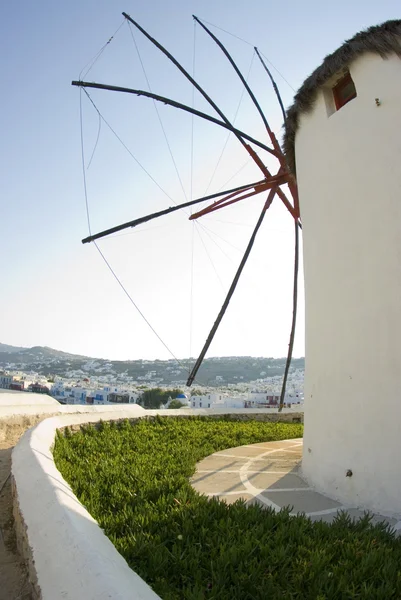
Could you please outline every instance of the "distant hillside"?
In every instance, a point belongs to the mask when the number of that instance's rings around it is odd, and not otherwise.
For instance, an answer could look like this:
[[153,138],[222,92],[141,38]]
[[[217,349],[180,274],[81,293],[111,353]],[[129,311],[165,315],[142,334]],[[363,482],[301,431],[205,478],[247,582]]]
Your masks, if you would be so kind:
[[[131,380],[146,384],[159,384],[163,385],[174,384],[181,385],[185,383],[190,366],[188,359],[182,359],[179,364],[174,360],[163,361],[159,360],[111,361],[103,359],[96,359],[67,353],[47,347],[36,346],[31,348],[19,348],[0,343],[0,369],[31,371],[46,375],[74,377],[78,378],[88,376],[96,377],[102,375],[112,379]],[[237,357],[217,357],[205,359],[198,373],[196,384],[215,386],[228,384],[245,383],[269,377],[282,375],[285,367],[285,358]],[[304,369],[304,358],[292,360],[291,369]]]
[[15,352],[20,351],[26,349],[23,347],[18,347],[0,343],[0,352],[6,352],[10,353],[11,352]]
[[47,347],[37,346],[30,348],[21,348],[0,343],[0,365],[4,362],[16,362],[27,365],[39,362],[57,360],[70,360],[83,359],[87,360],[87,357],[67,353]]

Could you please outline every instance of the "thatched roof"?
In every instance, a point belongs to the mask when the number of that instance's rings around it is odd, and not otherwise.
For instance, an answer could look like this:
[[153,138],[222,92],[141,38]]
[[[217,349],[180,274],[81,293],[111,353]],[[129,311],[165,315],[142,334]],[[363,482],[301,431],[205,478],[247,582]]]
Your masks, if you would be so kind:
[[293,105],[287,110],[286,125],[284,139],[284,150],[291,170],[295,175],[295,136],[298,128],[300,114],[311,110],[316,99],[318,88],[326,83],[337,73],[349,67],[350,63],[365,52],[373,52],[385,58],[392,53],[396,53],[401,59],[401,20],[390,20],[380,25],[371,27],[357,34],[334,52],[326,57],[323,62],[305,81],[295,96]]

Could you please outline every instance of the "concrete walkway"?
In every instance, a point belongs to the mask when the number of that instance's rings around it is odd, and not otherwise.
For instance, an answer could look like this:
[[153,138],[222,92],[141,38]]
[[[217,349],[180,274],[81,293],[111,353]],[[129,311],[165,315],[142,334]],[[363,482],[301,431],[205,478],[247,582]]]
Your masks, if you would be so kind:
[[[356,508],[346,508],[338,502],[323,495],[310,488],[300,475],[300,466],[302,455],[302,438],[277,442],[267,442],[233,448],[212,454],[198,463],[196,472],[192,479],[192,485],[197,491],[210,497],[216,496],[230,504],[241,498],[248,503],[258,503],[279,510],[284,507],[293,507],[291,514],[304,513],[313,520],[323,520],[331,523],[338,511],[345,510],[355,519],[364,516],[364,511]],[[401,522],[396,519],[374,515],[372,522],[386,521],[397,530],[401,528]]]
[[[12,507],[12,491],[10,474],[12,449],[19,439],[26,427],[23,419],[14,419],[6,425],[0,418],[0,600],[31,600],[31,587],[29,582],[28,573],[24,560],[20,555],[17,548]],[[32,424],[38,420],[34,419]]]

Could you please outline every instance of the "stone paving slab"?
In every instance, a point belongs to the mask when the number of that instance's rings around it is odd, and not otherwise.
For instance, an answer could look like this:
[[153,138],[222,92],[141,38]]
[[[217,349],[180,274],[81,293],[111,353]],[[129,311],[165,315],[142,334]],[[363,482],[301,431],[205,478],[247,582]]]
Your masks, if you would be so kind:
[[237,471],[249,460],[246,458],[235,458],[217,455],[213,455],[208,457],[199,463],[198,467],[200,471],[204,470],[209,471],[229,470],[233,470]]
[[238,500],[239,499],[245,500],[248,505],[255,501],[253,495],[248,493],[243,492],[241,493],[236,494],[218,495],[219,499],[224,501],[228,504],[232,504]]
[[193,486],[198,485],[202,486],[205,482],[207,485],[208,495],[215,493],[219,494],[219,495],[234,491],[241,491],[246,492],[246,490],[239,478],[234,477],[232,472],[227,473],[225,472],[214,472],[216,473],[201,474],[195,475],[193,479]]
[[[191,481],[193,486],[197,491],[210,497],[216,497],[230,504],[242,498],[248,505],[258,503],[278,510],[290,506],[294,515],[302,513],[314,520],[322,520],[331,523],[339,511],[346,510],[353,519],[358,519],[364,516],[364,509],[344,507],[338,502],[313,490],[301,476],[300,469],[302,454],[302,439],[268,442],[232,448],[212,454],[198,463],[196,472]],[[385,521],[390,524],[397,532],[401,532],[401,520],[373,514],[372,523]]]
[[271,472],[263,473],[250,473],[248,470],[247,476],[248,480],[257,488],[265,491],[266,487],[269,491],[276,491],[279,489],[308,488],[308,484],[298,475],[292,472],[285,474]]
[[291,471],[298,471],[301,458],[294,457],[290,455],[286,457],[282,457],[270,455],[265,457],[255,458],[252,464],[252,470],[267,471],[282,472],[287,473]]
[[292,506],[292,512],[295,513],[308,513],[307,514],[341,508],[341,504],[324,496],[319,493],[309,489],[281,491],[276,493],[270,492],[267,490],[261,494],[261,495],[281,507]]
[[219,452],[214,455],[215,457],[222,456],[227,456],[240,457],[246,460],[253,456],[257,458],[262,453],[274,449],[274,448],[267,446],[256,445],[254,446],[251,445],[247,446],[243,446],[235,448],[232,448],[228,450]]

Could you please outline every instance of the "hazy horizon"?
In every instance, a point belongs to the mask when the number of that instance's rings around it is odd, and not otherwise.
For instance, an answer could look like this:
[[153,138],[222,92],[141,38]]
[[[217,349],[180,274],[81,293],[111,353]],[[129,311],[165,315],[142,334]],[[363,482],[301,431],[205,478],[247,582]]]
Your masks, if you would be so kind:
[[[208,0],[190,0],[100,3],[94,0],[72,1],[62,6],[49,0],[34,4],[24,0],[16,6],[5,2],[0,8],[0,58],[4,88],[1,113],[0,172],[3,223],[0,250],[3,260],[0,306],[3,336],[17,346],[46,346],[89,357],[113,356],[115,360],[167,360],[171,355],[197,357],[216,318],[251,235],[265,198],[261,194],[195,221],[188,221],[189,212],[178,212],[100,241],[99,247],[135,303],[168,348],[164,347],[115,281],[93,244],[81,245],[88,232],[82,162],[80,106],[82,110],[84,164],[91,229],[95,232],[200,196],[261,179],[261,175],[240,144],[224,130],[159,103],[159,117],[150,99],[93,89],[89,94],[106,120],[129,149],[129,154],[98,114],[84,92],[70,85],[104,45],[105,49],[87,76],[87,80],[141,89],[145,88],[214,115],[212,110],[170,62],[137,31],[128,27],[120,12],[126,11],[177,58],[195,77],[237,127],[266,143],[268,139],[261,119],[222,52],[191,17],[194,13],[206,22],[226,46],[257,96],[273,130],[282,139],[282,115],[269,80],[253,51],[254,44],[267,57],[287,108],[292,102],[295,91],[326,56],[361,29],[399,16],[399,4],[393,0],[372,3],[340,1],[324,5],[316,0],[289,3],[288,9],[257,0],[249,5],[235,0],[228,5]],[[286,356],[291,325],[294,246],[294,221],[277,197],[268,212],[236,291],[207,356]],[[304,299],[302,258],[299,275],[299,305],[294,357],[304,356]],[[261,150],[259,154],[269,168],[276,171],[274,160]]]
[[[126,358],[124,359],[115,359],[109,356],[95,356],[83,355],[77,352],[58,348],[54,348],[49,346],[35,345],[29,347],[23,346],[16,346],[8,343],[0,342],[0,352],[2,352],[1,346],[14,347],[12,348],[18,349],[29,350],[33,348],[45,348],[59,352],[81,356],[92,359],[109,360],[115,362],[124,362],[141,360],[154,362],[159,361],[164,361],[162,362],[171,361],[176,362],[173,357],[165,359],[144,357],[137,359]],[[209,355],[203,360],[212,359],[237,358],[265,358],[277,360],[286,359],[286,356],[273,356],[251,355],[233,355],[217,356]],[[193,357],[176,357],[181,361],[193,361]],[[299,359],[304,358],[304,356],[293,356],[294,359]]]

